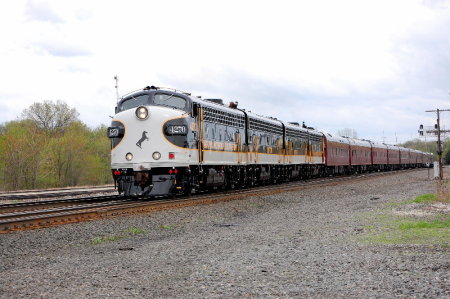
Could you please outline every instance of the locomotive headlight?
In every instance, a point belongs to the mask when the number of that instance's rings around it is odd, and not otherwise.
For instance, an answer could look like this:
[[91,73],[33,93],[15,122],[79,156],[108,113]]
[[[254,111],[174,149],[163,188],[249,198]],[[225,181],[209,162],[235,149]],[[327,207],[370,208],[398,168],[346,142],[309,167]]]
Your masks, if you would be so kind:
[[161,158],[161,154],[158,152],[154,152],[152,155],[153,159],[155,160],[159,160]]
[[137,108],[135,114],[136,112],[136,115],[139,119],[144,120],[148,118],[148,109],[146,107],[142,106],[141,106]]
[[131,161],[133,158],[133,154],[131,153],[127,153],[125,157],[127,161]]

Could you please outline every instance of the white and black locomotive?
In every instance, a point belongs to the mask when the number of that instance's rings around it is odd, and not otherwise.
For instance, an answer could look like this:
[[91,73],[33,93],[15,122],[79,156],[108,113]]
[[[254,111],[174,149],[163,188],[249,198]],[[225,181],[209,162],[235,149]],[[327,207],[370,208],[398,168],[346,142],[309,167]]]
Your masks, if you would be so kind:
[[[425,166],[433,159],[429,154],[407,149],[402,150],[398,147],[398,158],[389,161],[389,151],[388,146],[342,138],[335,138],[296,123],[286,123],[274,118],[260,116],[238,108],[236,103],[232,102],[226,107],[220,99],[204,99],[193,97],[188,93],[151,86],[122,97],[116,108],[116,113],[108,130],[108,136],[112,141],[111,166],[114,180],[120,194],[147,197],[180,194],[188,194],[210,189],[232,189],[322,175]],[[386,151],[386,160],[384,164],[376,155],[377,151]],[[401,160],[401,151],[408,154],[408,160]]]

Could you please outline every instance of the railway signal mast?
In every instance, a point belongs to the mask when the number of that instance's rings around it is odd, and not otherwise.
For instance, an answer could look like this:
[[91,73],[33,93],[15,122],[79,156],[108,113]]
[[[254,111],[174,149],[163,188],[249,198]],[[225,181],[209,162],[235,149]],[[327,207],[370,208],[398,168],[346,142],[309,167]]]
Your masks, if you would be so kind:
[[424,136],[424,132],[427,135],[436,136],[437,138],[437,151],[438,157],[439,175],[439,179],[441,180],[443,179],[442,158],[442,154],[443,150],[442,149],[441,134],[444,135],[447,133],[450,133],[450,130],[441,129],[440,120],[440,112],[450,111],[450,109],[438,109],[434,110],[428,110],[424,112],[433,112],[437,114],[437,121],[434,127],[424,129],[423,125],[421,124],[419,128],[419,132],[420,136]]

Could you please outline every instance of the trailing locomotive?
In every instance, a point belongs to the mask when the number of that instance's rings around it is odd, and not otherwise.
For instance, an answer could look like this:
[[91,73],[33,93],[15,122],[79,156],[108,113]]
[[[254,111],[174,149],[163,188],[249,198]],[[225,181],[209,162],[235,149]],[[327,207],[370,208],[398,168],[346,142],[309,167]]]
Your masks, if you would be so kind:
[[202,99],[177,90],[150,86],[123,96],[116,108],[116,113],[108,130],[108,136],[111,140],[111,165],[113,178],[120,194],[146,197],[193,193],[210,189],[233,189],[325,175],[416,167],[423,167],[432,162],[432,155],[414,150],[379,144],[364,140],[357,140],[341,137],[335,137],[295,123],[287,123],[274,118],[264,117],[238,108],[235,102],[226,107],[220,99]]

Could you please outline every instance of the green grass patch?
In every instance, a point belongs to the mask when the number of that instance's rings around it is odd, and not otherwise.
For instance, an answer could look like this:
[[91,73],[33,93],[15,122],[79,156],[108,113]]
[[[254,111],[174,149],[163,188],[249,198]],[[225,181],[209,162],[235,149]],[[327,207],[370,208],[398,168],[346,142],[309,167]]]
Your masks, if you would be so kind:
[[425,194],[418,196],[414,199],[407,200],[399,202],[389,202],[385,204],[388,207],[394,207],[406,205],[416,203],[429,203],[436,202],[440,201],[440,200],[436,194]]
[[423,203],[434,202],[438,200],[437,195],[435,194],[425,194],[418,196],[413,200],[411,201],[414,203]]
[[366,240],[370,243],[392,245],[406,244],[423,245],[440,245],[446,248],[450,245],[450,241],[449,237],[450,231],[449,229],[428,231],[418,229],[412,229],[405,231],[391,231],[369,236]]
[[126,232],[132,235],[136,235],[146,233],[146,231],[140,228],[136,227],[131,227],[127,229]]
[[418,245],[439,245],[447,249],[450,245],[450,215],[446,214],[437,214],[433,216],[429,216],[425,219],[412,216],[397,215],[392,213],[396,206],[408,204],[419,203],[424,204],[436,202],[440,202],[440,199],[434,194],[425,194],[410,200],[404,201],[399,204],[393,203],[375,213],[362,215],[368,222],[363,228],[363,233],[356,239],[360,242],[371,244],[399,245],[403,244]]
[[175,228],[177,226],[174,224],[169,225],[163,224],[159,227],[166,230],[167,230]]
[[116,235],[97,237],[95,238],[90,242],[95,245],[102,244],[108,242],[112,242],[127,238],[128,237],[135,235],[146,233],[146,231],[140,228],[136,227],[131,227],[127,229],[120,232],[120,234]]
[[424,221],[410,221],[399,224],[399,228],[401,230],[416,229],[433,229],[446,228],[450,228],[450,217],[449,219],[443,220],[434,220],[430,222]]

